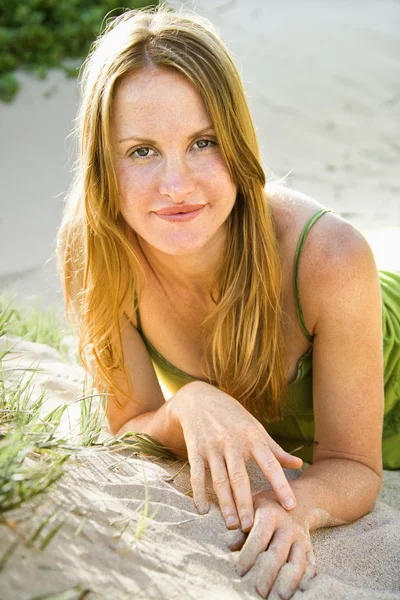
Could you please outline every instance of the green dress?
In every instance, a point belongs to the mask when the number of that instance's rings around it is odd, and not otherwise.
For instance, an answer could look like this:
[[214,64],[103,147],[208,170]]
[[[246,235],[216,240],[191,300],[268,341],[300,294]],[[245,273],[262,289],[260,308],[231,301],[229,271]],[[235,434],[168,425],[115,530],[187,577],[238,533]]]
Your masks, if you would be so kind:
[[[293,280],[299,324],[303,333],[310,343],[309,349],[298,361],[296,378],[289,386],[289,398],[288,409],[283,412],[282,420],[272,423],[261,421],[268,433],[289,453],[301,446],[308,445],[293,453],[307,462],[312,462],[312,443],[314,439],[314,420],[312,390],[312,370],[313,336],[306,330],[300,302],[298,284],[298,272],[300,256],[310,229],[321,216],[331,210],[324,208],[317,212],[306,224],[301,235],[296,249]],[[379,270],[382,296],[382,311],[385,402],[382,447],[384,469],[400,469],[400,272],[392,272]],[[173,395],[184,385],[197,379],[182,371],[167,361],[145,337],[141,328],[139,309],[137,309],[137,327],[148,350],[159,380]]]

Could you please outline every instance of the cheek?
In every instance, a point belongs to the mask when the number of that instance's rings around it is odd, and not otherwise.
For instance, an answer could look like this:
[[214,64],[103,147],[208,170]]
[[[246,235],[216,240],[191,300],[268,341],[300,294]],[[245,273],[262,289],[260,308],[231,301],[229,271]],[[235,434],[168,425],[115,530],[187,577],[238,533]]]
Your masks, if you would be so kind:
[[237,186],[232,180],[228,171],[225,166],[223,168],[215,169],[208,174],[207,183],[209,194],[215,197],[220,201],[222,200],[226,203],[230,204],[235,201],[237,194]]
[[205,161],[201,170],[201,177],[206,183],[209,191],[219,195],[222,192],[224,196],[231,196],[236,197],[237,190],[237,186],[232,180],[229,172],[221,156],[218,156],[209,161]]
[[134,200],[136,204],[145,202],[148,196],[154,188],[156,179],[150,169],[139,169],[125,168],[121,167],[117,172],[120,198],[120,207],[128,208]]

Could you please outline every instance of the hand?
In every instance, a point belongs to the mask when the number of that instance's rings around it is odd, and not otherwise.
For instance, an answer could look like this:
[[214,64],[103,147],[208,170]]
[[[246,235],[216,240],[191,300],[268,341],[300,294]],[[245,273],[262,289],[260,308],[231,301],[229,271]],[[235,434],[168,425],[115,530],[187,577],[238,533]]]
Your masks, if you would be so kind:
[[191,482],[195,504],[199,512],[203,514],[208,511],[208,506],[205,477],[206,468],[210,468],[214,490],[217,495],[222,512],[228,527],[235,528],[239,526],[239,517],[242,530],[249,530],[253,522],[253,501],[249,478],[246,468],[246,462],[251,458],[256,462],[270,483],[280,503],[288,510],[294,508],[296,503],[294,494],[281,467],[298,468],[302,465],[302,460],[289,454],[279,447],[269,435],[259,421],[254,417],[235,399],[213,386],[202,382],[193,382],[184,387],[170,400],[172,413],[181,425],[186,445],[191,471]]
[[309,529],[305,512],[299,506],[289,513],[279,505],[270,490],[254,495],[255,519],[253,527],[248,535],[243,534],[228,546],[233,550],[241,549],[236,562],[236,569],[239,575],[243,577],[255,564],[254,573],[257,592],[264,598],[271,600],[285,600],[291,598],[301,582],[301,587],[316,574],[315,560],[311,543]]

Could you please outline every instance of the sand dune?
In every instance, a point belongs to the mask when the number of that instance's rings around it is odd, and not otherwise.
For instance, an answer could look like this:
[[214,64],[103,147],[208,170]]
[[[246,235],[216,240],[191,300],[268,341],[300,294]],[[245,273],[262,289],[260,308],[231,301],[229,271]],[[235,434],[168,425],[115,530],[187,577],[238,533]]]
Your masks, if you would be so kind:
[[[191,498],[184,494],[190,489],[189,470],[187,466],[172,483],[168,481],[185,463],[131,456],[126,452],[116,454],[105,448],[87,448],[70,463],[66,474],[40,501],[40,510],[27,520],[29,509],[23,508],[7,514],[7,518],[17,521],[20,533],[31,534],[46,515],[57,509],[57,522],[66,521],[57,536],[43,552],[20,545],[1,577],[1,600],[29,600],[35,596],[68,589],[79,584],[107,598],[118,600],[136,599],[175,600],[181,599],[232,600],[260,598],[255,589],[253,569],[241,579],[234,569],[236,554],[227,547],[235,533],[227,531],[209,480],[208,487],[212,503],[208,515],[198,515]],[[400,597],[400,472],[386,472],[380,498],[371,513],[351,525],[320,530],[312,535],[318,570],[318,575],[292,597],[307,600],[393,600]],[[84,374],[79,366],[60,357],[56,351],[43,345],[21,341],[16,343],[7,367],[26,368],[40,360],[40,371],[33,379],[34,391],[32,399],[46,387],[50,396],[43,409],[44,415],[57,405],[71,402],[82,394]],[[266,488],[268,484],[256,465],[250,461],[248,467],[253,494]],[[76,403],[63,421],[64,435],[75,428],[79,419],[79,409]],[[148,486],[148,517],[157,511],[152,520],[143,520],[144,531],[136,542],[135,537]],[[7,549],[16,536],[3,526],[0,531],[0,546]],[[80,536],[72,537],[84,518],[85,522]],[[297,477],[298,472],[286,471],[288,478]],[[116,469],[110,470],[123,457],[127,458]],[[105,429],[100,439],[110,437]]]

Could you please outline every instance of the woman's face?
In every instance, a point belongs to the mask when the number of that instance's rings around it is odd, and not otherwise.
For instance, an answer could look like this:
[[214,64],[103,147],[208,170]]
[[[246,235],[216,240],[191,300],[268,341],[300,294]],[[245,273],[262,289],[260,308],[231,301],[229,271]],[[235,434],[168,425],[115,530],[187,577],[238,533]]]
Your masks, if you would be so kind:
[[[165,254],[174,255],[189,254],[215,242],[225,231],[224,225],[235,203],[237,188],[230,176],[221,154],[212,124],[200,95],[184,76],[172,70],[148,68],[127,76],[118,87],[113,107],[112,122],[112,142],[114,162],[118,181],[120,197],[120,211],[127,224],[147,243]],[[197,205],[198,211],[184,217],[162,217],[157,211],[178,207],[183,209],[186,205]]]

